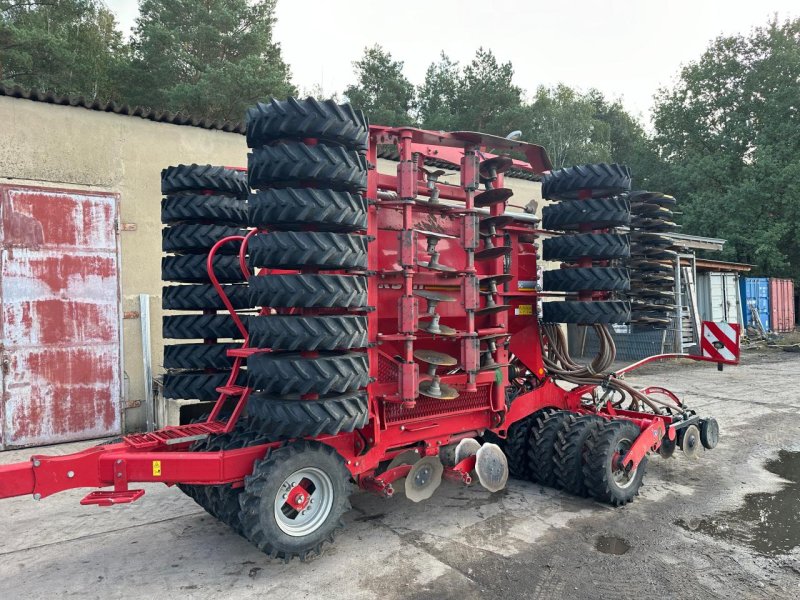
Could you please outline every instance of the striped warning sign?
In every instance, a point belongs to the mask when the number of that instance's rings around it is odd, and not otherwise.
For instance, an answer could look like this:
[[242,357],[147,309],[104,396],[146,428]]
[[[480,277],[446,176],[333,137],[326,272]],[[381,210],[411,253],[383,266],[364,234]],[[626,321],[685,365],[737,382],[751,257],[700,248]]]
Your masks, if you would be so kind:
[[701,348],[703,356],[709,358],[723,362],[729,362],[738,363],[740,354],[739,344],[740,330],[740,325],[735,323],[703,321],[702,326]]

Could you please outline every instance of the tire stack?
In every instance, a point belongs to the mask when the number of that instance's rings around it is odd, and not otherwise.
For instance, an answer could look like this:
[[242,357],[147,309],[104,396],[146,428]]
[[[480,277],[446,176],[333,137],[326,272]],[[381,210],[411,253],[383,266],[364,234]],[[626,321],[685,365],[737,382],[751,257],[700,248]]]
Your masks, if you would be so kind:
[[291,98],[260,103],[247,113],[248,171],[250,187],[256,189],[248,203],[249,223],[260,231],[248,242],[252,266],[267,270],[249,278],[249,302],[264,309],[249,321],[250,347],[271,350],[253,355],[248,359],[248,384],[254,391],[248,402],[248,413],[273,440],[349,432],[365,426],[369,417],[366,387],[369,381],[367,318],[367,204],[363,194],[366,189],[368,127],[364,115],[347,104]]
[[614,232],[614,228],[628,226],[631,218],[630,205],[624,193],[631,188],[630,170],[624,165],[602,163],[575,166],[554,171],[544,176],[542,182],[542,195],[546,199],[559,201],[543,208],[543,228],[566,233],[543,241],[543,259],[563,262],[561,269],[544,271],[543,276],[543,290],[577,294],[578,299],[543,303],[543,322],[590,324],[627,323],[630,319],[630,303],[616,298],[630,289],[630,280],[627,269],[623,263],[630,255],[629,236]]
[[670,325],[676,309],[675,296],[674,262],[677,257],[676,247],[673,240],[663,234],[677,230],[679,226],[673,222],[676,201],[674,197],[658,192],[635,191],[629,194],[632,216],[630,233],[631,243],[631,254],[629,262],[632,284],[629,296],[632,308],[632,324],[653,329],[665,329]]
[[[225,236],[246,234],[248,185],[246,173],[219,166],[191,164],[167,167],[161,174],[162,201],[161,218],[166,227],[162,231],[162,280],[169,285],[163,287],[162,308],[166,311],[181,311],[163,316],[163,338],[181,341],[164,347],[164,397],[170,399],[191,399],[203,401],[216,401],[219,395],[215,388],[227,384],[233,360],[227,356],[227,349],[240,347],[242,336],[209,279],[206,264],[208,253],[214,244]],[[251,305],[238,259],[239,243],[221,246],[214,259],[215,273],[236,310],[250,309]]]

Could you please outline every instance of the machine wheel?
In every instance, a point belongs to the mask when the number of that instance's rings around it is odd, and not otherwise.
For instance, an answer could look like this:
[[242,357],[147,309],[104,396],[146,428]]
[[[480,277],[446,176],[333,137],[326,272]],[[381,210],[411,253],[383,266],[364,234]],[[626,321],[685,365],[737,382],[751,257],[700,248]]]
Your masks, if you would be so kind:
[[347,392],[365,387],[369,382],[369,370],[367,354],[358,352],[325,352],[313,357],[307,357],[297,353],[262,353],[253,355],[248,360],[249,383],[251,387],[267,394],[283,395],[313,393],[322,395]]
[[[349,508],[350,476],[341,457],[331,447],[310,441],[297,441],[269,453],[265,459],[255,463],[252,475],[245,478],[245,487],[240,496],[240,519],[244,536],[269,556],[287,561],[298,556],[301,560],[321,554],[324,542],[333,542],[336,531],[343,527],[342,517]],[[298,510],[286,501],[290,499],[303,505],[304,509]]]
[[576,292],[588,290],[599,291],[626,291],[630,289],[630,280],[628,270],[623,268],[601,267],[588,267],[584,268],[566,268],[543,271],[543,289],[550,291]]
[[529,460],[532,479],[546,486],[555,487],[556,483],[554,458],[557,439],[559,434],[566,426],[572,416],[568,411],[556,411],[549,414],[540,416],[531,430],[528,456]]
[[285,275],[255,276],[249,279],[250,300],[254,306],[276,307],[325,308],[358,308],[365,307],[367,303],[367,278],[360,276],[304,274],[289,274]]
[[219,166],[193,164],[172,166],[163,169],[161,173],[161,190],[163,195],[177,194],[183,192],[193,192],[214,191],[243,200],[248,197],[247,173]]
[[366,190],[367,161],[363,156],[340,147],[319,144],[312,146],[298,142],[288,142],[254,149],[248,156],[248,173],[250,186],[254,188],[285,187],[303,183],[313,183],[318,187],[327,187],[335,190],[355,192]]
[[310,97],[304,100],[291,97],[284,101],[273,99],[268,103],[259,103],[247,111],[247,146],[253,148],[281,139],[310,138],[342,145],[352,150],[367,150],[368,130],[366,119],[362,111],[354,109],[349,103],[339,104],[332,100],[321,101]]
[[547,408],[536,412],[529,416],[511,425],[508,430],[507,437],[500,446],[505,452],[507,457],[510,476],[517,479],[533,481],[529,458],[531,432],[531,428],[536,425],[538,418],[552,413],[555,409]]
[[599,163],[578,165],[553,171],[543,176],[542,181],[542,196],[546,199],[576,199],[582,190],[591,190],[591,197],[595,198],[617,194],[629,190],[631,186],[631,175],[630,170],[626,165]]
[[586,447],[586,461],[583,468],[586,489],[592,497],[615,506],[619,506],[629,503],[639,493],[647,463],[647,457],[644,457],[636,469],[629,472],[621,468],[618,464],[640,434],[639,428],[629,420],[607,421],[589,437]]
[[[164,338],[171,339],[241,339],[242,335],[229,314],[212,315],[199,315],[170,315],[162,317],[162,334]],[[248,315],[239,315],[246,327]]]
[[361,195],[324,189],[304,188],[264,189],[251,196],[248,202],[248,217],[250,225],[257,227],[268,227],[272,230],[290,229],[311,226],[320,231],[353,231],[367,229],[367,202]]
[[[226,385],[231,373],[224,371],[218,373],[190,372],[168,373],[164,375],[164,382],[163,397],[170,399],[197,399],[203,401],[216,401],[220,395],[216,388]],[[246,385],[246,374],[241,372],[236,383],[240,385]]]
[[587,493],[584,481],[583,466],[585,462],[586,443],[589,437],[603,425],[603,418],[593,415],[584,415],[582,416],[572,416],[558,435],[555,446],[554,461],[554,476],[559,488],[575,495],[585,497]]
[[251,418],[258,421],[260,431],[268,435],[275,440],[347,433],[365,427],[369,419],[368,402],[367,395],[361,391],[337,396],[325,397],[314,400],[302,399],[298,396],[273,397],[261,394],[251,395],[248,404],[248,412]]
[[595,324],[626,323],[631,320],[630,303],[622,301],[593,301],[589,302],[575,301],[546,302],[542,304],[544,322],[553,323]]
[[[196,224],[180,224],[166,228],[162,232],[162,248],[163,252],[186,253],[206,253],[221,239],[228,236],[244,236],[248,230],[222,225]],[[230,242],[218,248],[218,254],[239,254],[240,242]]]
[[630,256],[630,243],[627,235],[603,233],[604,234],[589,234],[565,235],[548,238],[543,241],[543,260],[559,260],[572,261],[584,257],[596,259],[607,259],[626,258]]
[[[207,269],[207,256],[199,254],[164,256],[161,263],[162,280],[186,283],[205,283],[210,281]],[[239,264],[238,256],[230,256],[216,255],[213,260],[214,272],[219,281],[225,283],[235,283],[244,281],[244,277]]]
[[711,450],[717,446],[719,439],[719,426],[715,418],[708,417],[710,418],[703,419],[700,424],[700,436],[702,445],[707,449]]
[[613,197],[611,198],[598,198],[583,200],[564,201],[546,206],[542,210],[542,225],[545,230],[572,230],[583,224],[590,224],[600,228],[623,226],[629,225],[631,217],[630,203],[626,197]]
[[234,359],[227,356],[227,350],[241,348],[241,344],[235,343],[211,344],[195,343],[193,344],[173,344],[164,346],[164,354],[163,367],[169,369],[232,369]]
[[248,247],[252,262],[257,267],[288,269],[318,268],[323,269],[367,269],[367,237],[362,235],[352,235],[328,232],[296,231],[279,231],[254,236],[250,241]]
[[189,194],[163,198],[161,202],[161,223],[170,224],[180,222],[209,222],[219,225],[242,225],[247,223],[247,204],[237,198],[232,198],[225,196]]
[[[225,305],[213,285],[209,284],[199,284],[195,285],[184,285],[164,286],[162,292],[162,309],[167,310],[225,310]],[[222,287],[234,309],[246,309],[252,307],[248,291],[248,285],[223,285]]]
[[366,347],[368,343],[367,318],[363,316],[347,315],[309,316],[289,315],[251,316],[248,327],[251,346],[276,350],[297,351],[339,350]]

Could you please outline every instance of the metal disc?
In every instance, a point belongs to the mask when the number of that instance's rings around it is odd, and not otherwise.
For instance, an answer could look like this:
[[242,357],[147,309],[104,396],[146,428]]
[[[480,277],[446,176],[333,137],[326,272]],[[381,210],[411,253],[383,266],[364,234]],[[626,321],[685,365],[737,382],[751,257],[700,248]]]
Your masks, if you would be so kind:
[[696,425],[692,424],[685,428],[682,432],[680,443],[681,449],[688,458],[693,460],[698,458],[700,449],[702,445],[700,436],[700,432]]
[[481,444],[473,438],[464,438],[457,444],[455,452],[455,464],[459,463],[465,459],[476,454],[481,447]]
[[511,305],[495,305],[491,306],[485,307],[475,310],[475,315],[481,315],[492,314],[509,310]]
[[441,483],[443,471],[443,465],[438,457],[428,456],[415,463],[408,475],[405,482],[405,492],[408,499],[414,502],[418,502],[430,498]]
[[483,372],[493,370],[504,367],[508,367],[511,366],[510,363],[500,363],[493,362],[479,366],[478,372]]
[[509,474],[507,459],[503,451],[498,445],[491,443],[484,443],[476,453],[476,463],[475,468],[480,484],[486,489],[491,492],[496,492],[502,490],[506,485]]
[[457,359],[447,354],[431,350],[416,350],[413,354],[414,358],[424,363],[442,366],[453,366],[457,364]]
[[498,247],[486,248],[475,252],[475,261],[487,260],[509,255],[512,251],[512,247],[508,246],[496,246]]
[[661,444],[658,449],[658,452],[664,459],[672,457],[675,451],[676,447],[676,440],[671,440],[665,435],[662,439]]
[[[418,452],[413,450],[408,450],[396,456],[389,464],[385,470],[388,471],[399,466],[408,464],[409,465],[413,465],[420,460],[420,456]],[[395,491],[399,489],[405,489],[405,485],[406,477],[395,479],[391,484]]]
[[457,239],[456,236],[425,230],[415,229],[416,232],[425,236],[426,237],[430,237],[440,239]]
[[493,188],[475,196],[474,205],[477,207],[487,207],[499,203],[505,202],[513,195],[513,191],[508,188]]
[[446,325],[438,324],[438,329],[434,330],[430,330],[433,323],[432,321],[419,321],[419,329],[435,335],[448,336],[456,336],[458,331]]
[[480,220],[479,226],[480,232],[490,232],[493,226],[495,229],[500,229],[513,222],[513,217],[506,215],[499,215],[495,216],[489,217]]
[[700,434],[701,441],[704,447],[709,450],[714,448],[717,446],[719,439],[719,426],[716,419],[710,417],[701,421]]
[[497,339],[510,337],[512,334],[509,332],[505,333],[501,333],[493,334],[482,336],[477,339],[480,341],[487,341]]
[[419,297],[438,302],[453,302],[458,300],[454,297],[443,293],[425,290],[414,290],[413,294]]
[[493,177],[491,170],[496,174],[500,174],[505,172],[511,167],[513,163],[512,159],[506,156],[497,156],[481,161],[479,165],[479,176],[484,179],[489,179]]
[[479,277],[479,284],[482,289],[488,289],[490,286],[492,281],[497,285],[501,285],[510,282],[514,277],[510,274],[498,274],[496,275],[490,275]]
[[417,265],[431,270],[443,272],[447,273],[456,271],[456,269],[452,267],[445,265],[437,263],[432,264],[428,261],[418,261]]
[[437,385],[433,379],[420,382],[419,387],[419,393],[428,397],[444,400],[452,400],[459,397],[459,392],[453,387],[438,381],[438,390],[436,389]]

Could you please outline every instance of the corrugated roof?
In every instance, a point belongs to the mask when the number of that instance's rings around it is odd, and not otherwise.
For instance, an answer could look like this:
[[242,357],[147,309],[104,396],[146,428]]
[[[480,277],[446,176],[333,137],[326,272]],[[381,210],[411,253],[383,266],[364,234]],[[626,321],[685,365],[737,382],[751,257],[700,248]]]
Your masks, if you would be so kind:
[[167,111],[155,111],[147,108],[112,102],[105,102],[95,99],[89,99],[82,96],[76,96],[58,95],[51,92],[43,92],[36,89],[26,89],[19,86],[10,86],[0,85],[0,96],[4,96],[65,106],[79,107],[100,112],[108,112],[121,115],[136,117],[153,121],[178,125],[184,125],[241,134],[245,134],[245,127],[243,122],[233,122],[198,118],[178,112],[174,113]]

